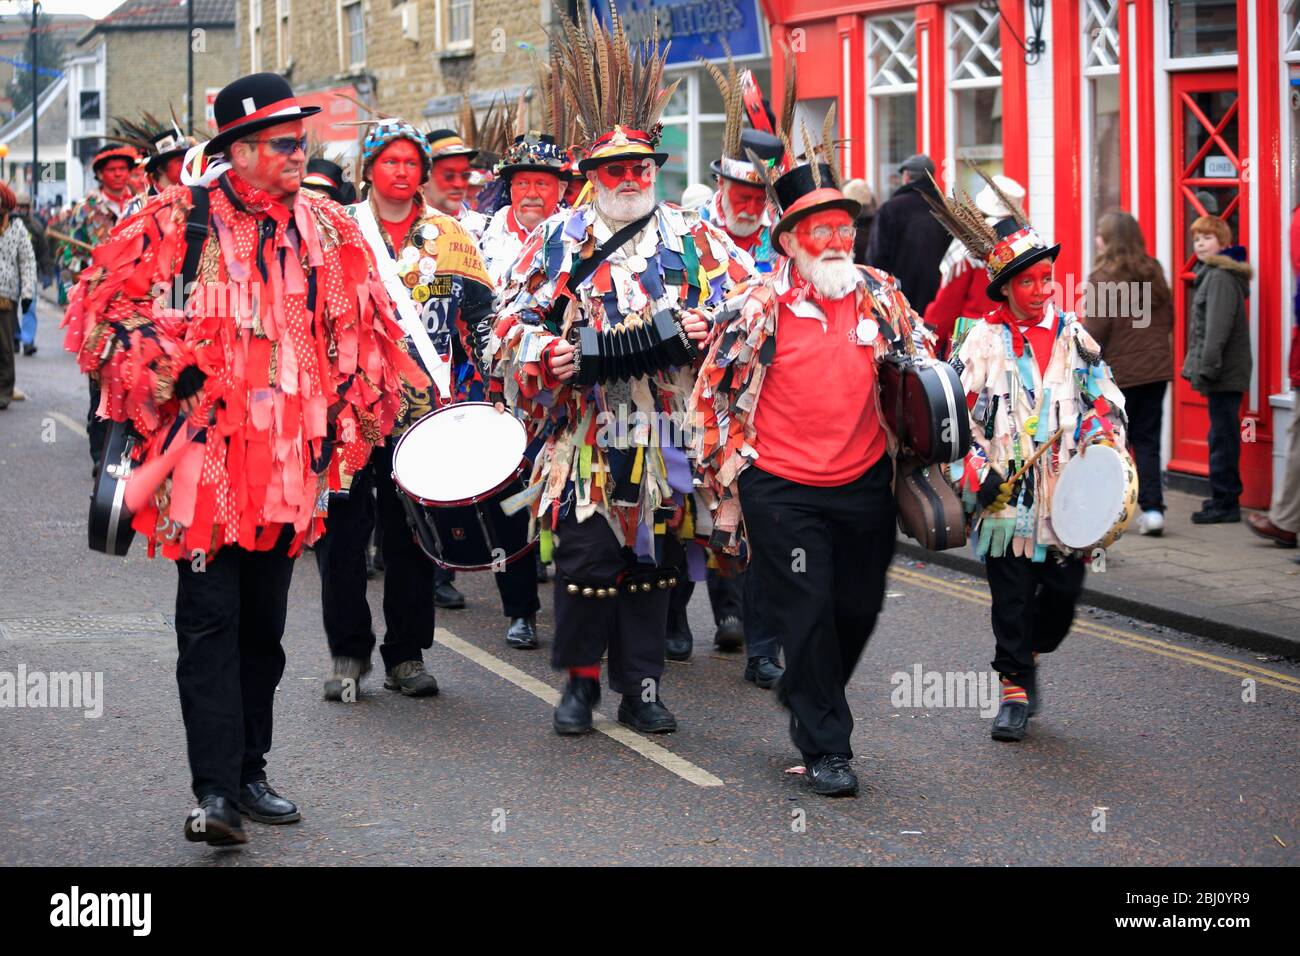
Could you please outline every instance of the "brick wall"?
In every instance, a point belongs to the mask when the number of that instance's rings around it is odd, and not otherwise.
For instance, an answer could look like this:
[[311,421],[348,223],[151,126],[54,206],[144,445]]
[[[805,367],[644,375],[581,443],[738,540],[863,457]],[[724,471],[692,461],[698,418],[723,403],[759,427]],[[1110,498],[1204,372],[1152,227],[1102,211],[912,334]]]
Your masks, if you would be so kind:
[[[521,42],[544,53],[546,40],[542,24],[549,5],[541,0],[475,0],[472,50],[454,52],[437,48],[435,18],[438,6],[433,0],[364,0],[366,52],[365,68],[356,72],[340,61],[340,18],[338,0],[290,0],[289,39],[287,54],[278,59],[276,41],[276,0],[261,0],[261,69],[282,71],[292,55],[291,83],[300,90],[323,88],[352,80],[364,88],[372,80],[377,108],[422,123],[451,119],[462,91],[472,94],[477,105],[486,106],[493,95],[531,85],[537,55],[519,47]],[[236,7],[240,72],[251,71],[252,61],[248,0],[238,0]],[[402,8],[415,9],[419,38],[413,41],[402,36]],[[443,48],[447,45],[450,0],[443,0]]]
[[[168,117],[172,106],[184,126],[185,114],[187,33],[181,30],[114,31],[107,34],[105,114],[109,121],[116,116],[135,118],[147,111],[162,119]],[[234,29],[207,28],[202,36],[203,49],[194,52],[194,121],[196,132],[204,128],[204,93],[206,88],[224,86],[238,75]]]

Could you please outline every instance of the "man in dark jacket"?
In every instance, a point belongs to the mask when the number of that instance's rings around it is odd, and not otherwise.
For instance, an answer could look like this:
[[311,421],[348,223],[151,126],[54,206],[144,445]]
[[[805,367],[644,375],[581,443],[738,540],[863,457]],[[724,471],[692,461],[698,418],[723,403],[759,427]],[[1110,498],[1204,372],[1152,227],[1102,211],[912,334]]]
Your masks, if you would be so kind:
[[899,168],[905,182],[878,210],[866,252],[866,263],[893,275],[899,281],[903,293],[918,314],[922,314],[937,292],[940,279],[939,266],[950,241],[949,233],[932,215],[921,193],[928,192],[937,198],[937,192],[930,178],[936,168],[933,161],[925,155],[912,155]]
[[1241,246],[1230,246],[1231,234],[1228,225],[1217,216],[1201,216],[1191,226],[1198,263],[1194,266],[1193,298],[1182,377],[1207,399],[1210,422],[1209,434],[1209,477],[1213,496],[1191,519],[1196,523],[1240,522],[1238,501],[1242,488],[1239,469],[1240,447],[1240,408],[1243,395],[1250,387],[1253,367],[1246,302],[1252,271]]

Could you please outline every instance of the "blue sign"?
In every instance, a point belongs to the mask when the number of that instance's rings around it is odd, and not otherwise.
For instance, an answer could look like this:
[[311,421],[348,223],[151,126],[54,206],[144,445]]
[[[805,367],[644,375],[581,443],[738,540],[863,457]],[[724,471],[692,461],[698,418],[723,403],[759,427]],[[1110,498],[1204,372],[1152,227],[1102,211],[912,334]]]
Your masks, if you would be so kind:
[[670,42],[667,65],[692,65],[699,59],[724,60],[726,55],[722,43],[727,42],[734,59],[762,56],[767,52],[763,36],[766,30],[757,0],[590,0],[591,6],[607,25],[609,4],[614,3],[630,40],[634,45],[651,37],[656,18],[662,43]]

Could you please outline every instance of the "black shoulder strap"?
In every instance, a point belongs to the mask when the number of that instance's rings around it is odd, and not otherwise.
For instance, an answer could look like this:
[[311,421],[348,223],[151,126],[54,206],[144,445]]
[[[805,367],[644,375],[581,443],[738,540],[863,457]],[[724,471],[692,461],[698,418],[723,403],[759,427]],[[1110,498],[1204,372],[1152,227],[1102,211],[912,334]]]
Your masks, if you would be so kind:
[[192,206],[186,221],[185,232],[186,247],[182,270],[182,290],[189,289],[196,279],[201,255],[209,230],[209,196],[207,187],[197,186],[190,186]]
[[[616,232],[607,240],[599,245],[587,259],[582,260],[569,276],[567,287],[570,296],[576,299],[577,289],[586,278],[614,252],[640,232],[656,213],[653,207],[646,215],[628,224]],[[566,306],[563,296],[559,296],[552,305],[546,317],[553,326],[558,324]]]

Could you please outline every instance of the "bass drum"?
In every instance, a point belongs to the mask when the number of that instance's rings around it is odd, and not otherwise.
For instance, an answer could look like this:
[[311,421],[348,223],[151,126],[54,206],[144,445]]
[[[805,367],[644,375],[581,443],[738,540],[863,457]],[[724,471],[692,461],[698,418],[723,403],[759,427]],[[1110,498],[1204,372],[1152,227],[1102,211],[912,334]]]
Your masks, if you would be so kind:
[[1133,461],[1127,453],[1105,444],[1094,444],[1086,447],[1063,467],[1052,492],[1050,509],[1052,530],[1061,543],[1074,550],[1087,551],[1108,547],[1116,541],[1132,521],[1137,511],[1138,477]]
[[523,507],[508,514],[502,504],[525,490],[525,478],[532,467],[525,455],[527,437],[523,425],[511,415],[497,412],[490,403],[452,404],[422,417],[401,436],[394,450],[392,478],[400,491],[418,546],[442,568],[465,571],[498,570],[529,552],[535,543],[528,538],[529,510]]

